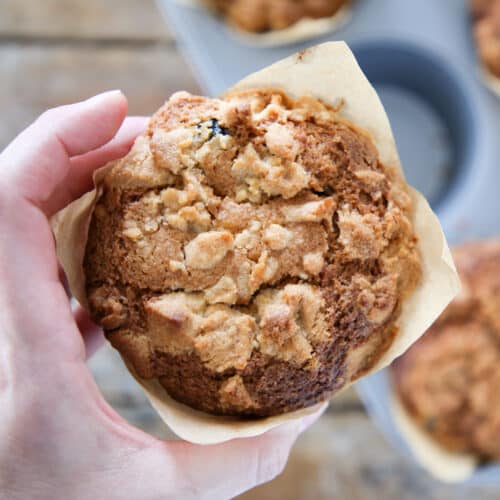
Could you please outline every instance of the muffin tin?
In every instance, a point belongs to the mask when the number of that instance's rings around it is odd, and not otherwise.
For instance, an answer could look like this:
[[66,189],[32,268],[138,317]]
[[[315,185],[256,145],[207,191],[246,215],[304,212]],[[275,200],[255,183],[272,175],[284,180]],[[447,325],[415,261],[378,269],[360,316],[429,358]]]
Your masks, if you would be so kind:
[[[335,32],[290,45],[270,48],[252,48],[235,38],[222,21],[204,10],[170,0],[158,0],[158,4],[164,13],[204,92],[209,95],[217,95],[246,75],[306,47],[329,40],[345,40],[350,45],[367,76],[379,93],[391,121],[408,181],[425,195],[439,216],[449,242],[453,244],[500,233],[500,203],[497,199],[500,181],[500,99],[485,86],[481,77],[473,43],[466,0],[355,0],[350,22]],[[369,411],[394,445],[405,453],[411,453],[397,432],[389,409],[390,385],[386,369],[358,383],[359,392]],[[490,465],[480,468],[468,482],[500,484],[500,466]]]

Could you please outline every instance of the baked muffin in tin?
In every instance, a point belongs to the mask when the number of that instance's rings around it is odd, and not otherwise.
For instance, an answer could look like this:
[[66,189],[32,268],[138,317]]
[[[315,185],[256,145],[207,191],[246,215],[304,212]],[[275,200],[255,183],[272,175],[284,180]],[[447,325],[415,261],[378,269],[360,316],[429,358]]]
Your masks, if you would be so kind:
[[270,31],[284,29],[305,18],[312,19],[319,19],[333,16],[343,7],[351,2],[348,0],[203,0],[207,5],[224,16],[229,23],[245,31],[256,33],[262,33]]
[[500,459],[500,342],[500,240],[463,245],[454,251],[455,262],[463,285],[462,291],[425,335],[392,365],[392,373],[398,396],[407,412],[417,425],[448,451],[472,454],[483,460]]

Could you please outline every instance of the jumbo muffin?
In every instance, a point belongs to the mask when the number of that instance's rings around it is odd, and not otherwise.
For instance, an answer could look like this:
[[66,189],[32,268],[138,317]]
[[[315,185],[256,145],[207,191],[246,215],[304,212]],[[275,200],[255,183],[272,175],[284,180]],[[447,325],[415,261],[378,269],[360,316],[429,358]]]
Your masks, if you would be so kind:
[[400,172],[382,166],[369,136],[339,117],[338,111],[308,96],[293,100],[278,90],[249,90],[214,100],[178,92],[153,116],[145,134],[138,138],[130,153],[107,171],[90,225],[84,263],[89,307],[111,341],[139,377],[158,380],[170,396],[199,410],[226,415],[267,416],[302,408],[327,399],[331,394],[373,367],[395,339],[402,301],[417,287],[421,274],[420,257],[412,224],[413,206]]
[[500,342],[500,240],[462,246],[454,252],[455,261],[462,280],[463,290],[422,338],[402,357],[393,364],[393,376],[399,397],[408,414],[422,430],[449,451],[473,454],[482,460],[500,459]]
[[485,68],[493,75],[500,78],[500,0],[471,0],[471,9],[473,18],[474,30],[474,36],[476,43],[479,56]]
[[207,4],[223,15],[230,23],[246,31],[258,33],[286,28],[304,18],[317,19],[332,16],[351,0],[203,0]]

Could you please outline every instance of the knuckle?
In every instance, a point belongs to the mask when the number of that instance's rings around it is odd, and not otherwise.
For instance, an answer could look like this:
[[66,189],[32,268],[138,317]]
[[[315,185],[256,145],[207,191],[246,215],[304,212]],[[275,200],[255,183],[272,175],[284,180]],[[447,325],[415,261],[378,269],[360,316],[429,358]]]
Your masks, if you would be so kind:
[[60,120],[61,116],[61,107],[56,107],[54,108],[50,108],[41,113],[35,121],[33,125],[37,128],[43,133],[49,134],[52,129],[57,126]]

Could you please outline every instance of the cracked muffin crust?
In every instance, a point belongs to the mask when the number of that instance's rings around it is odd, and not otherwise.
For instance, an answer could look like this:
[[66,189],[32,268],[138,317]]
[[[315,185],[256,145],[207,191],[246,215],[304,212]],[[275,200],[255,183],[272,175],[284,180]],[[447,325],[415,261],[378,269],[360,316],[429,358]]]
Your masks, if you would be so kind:
[[500,321],[498,315],[500,308],[500,242],[494,241],[464,245],[454,252],[455,262],[462,280],[463,288],[461,292],[424,336],[393,364],[392,370],[397,392],[410,415],[423,430],[449,451],[471,453],[484,460],[500,458],[500,398],[498,390],[500,382]]
[[478,54],[487,70],[496,77],[500,78],[500,0],[471,0],[471,10],[473,21],[474,37],[476,42]]
[[214,100],[178,92],[152,117],[145,135],[138,138],[130,153],[108,170],[90,225],[84,265],[90,310],[111,341],[141,378],[156,378],[170,396],[197,409],[216,414],[255,416],[275,415],[318,403],[370,369],[390,346],[395,336],[402,301],[414,290],[420,278],[421,266],[412,225],[412,204],[402,175],[381,165],[369,136],[338,117],[338,111],[308,96],[293,100],[277,90],[250,90]]
[[203,0],[206,4],[222,14],[229,22],[246,31],[259,33],[287,28],[304,18],[316,19],[334,16],[343,6],[348,4],[352,0]]

